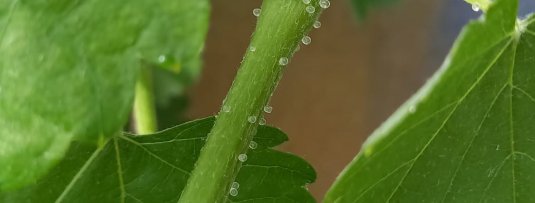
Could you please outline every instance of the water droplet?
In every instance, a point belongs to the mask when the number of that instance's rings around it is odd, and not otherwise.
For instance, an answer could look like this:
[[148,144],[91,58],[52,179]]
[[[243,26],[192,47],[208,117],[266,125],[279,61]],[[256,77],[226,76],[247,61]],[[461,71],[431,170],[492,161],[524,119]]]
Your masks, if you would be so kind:
[[302,0],[304,4],[310,4],[311,0]]
[[263,109],[265,113],[271,113],[273,109],[273,107],[269,106],[265,106]]
[[304,36],[301,41],[302,41],[303,44],[308,45],[311,43],[311,38],[308,36]]
[[257,8],[253,9],[253,15],[257,17],[260,16],[261,12],[261,9]]
[[255,141],[251,141],[249,144],[249,148],[252,149],[256,149],[258,145]]
[[229,192],[230,195],[233,196],[237,196],[238,194],[238,190],[235,188],[231,188]]
[[249,49],[251,52],[255,52],[256,51],[256,47],[252,46],[250,46]]
[[238,159],[240,162],[244,162],[247,161],[247,155],[245,154],[239,154]]
[[328,0],[320,0],[319,3],[320,7],[324,9],[326,9],[330,7],[330,1]]
[[310,6],[307,6],[305,10],[307,10],[305,11],[311,14],[315,12],[315,7],[308,5]]
[[257,119],[257,117],[255,116],[249,116],[248,118],[248,122],[251,123],[255,123]]
[[238,182],[234,182],[231,184],[231,188],[239,189],[240,185]]
[[416,111],[416,106],[412,105],[413,106],[410,106],[408,110],[410,114],[411,113],[415,113]]
[[222,111],[226,113],[227,113],[231,111],[231,106],[225,105],[222,107]]
[[164,55],[160,55],[158,58],[158,62],[163,64],[164,63],[167,61],[167,57]]
[[281,57],[279,60],[279,64],[283,66],[287,65],[288,63],[288,58],[286,57]]
[[260,118],[259,123],[259,125],[265,125],[266,123],[266,122],[265,118]]
[[476,12],[478,12],[480,9],[479,5],[475,3],[476,4],[472,4],[472,10]]
[[313,27],[317,29],[321,27],[321,22],[319,21],[315,21],[313,25]]
[[500,149],[500,145],[497,145],[496,148],[496,150],[499,150]]

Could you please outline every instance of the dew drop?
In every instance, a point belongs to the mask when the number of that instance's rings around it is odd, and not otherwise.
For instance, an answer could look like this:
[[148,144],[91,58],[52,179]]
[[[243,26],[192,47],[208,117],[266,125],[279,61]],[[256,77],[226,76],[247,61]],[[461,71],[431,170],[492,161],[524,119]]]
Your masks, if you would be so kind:
[[305,10],[307,10],[305,11],[311,14],[315,12],[315,7],[308,5],[310,6],[307,6]]
[[304,4],[310,4],[311,0],[302,0]]
[[320,0],[319,3],[320,7],[324,9],[326,9],[330,7],[330,1],[328,0]]
[[258,145],[255,141],[251,141],[249,144],[249,148],[252,149],[256,149]]
[[222,108],[222,111],[226,113],[230,112],[231,110],[231,106],[224,105]]
[[240,162],[244,162],[247,161],[247,155],[245,154],[239,154],[238,159]]
[[288,58],[286,57],[281,57],[279,60],[279,65],[280,65],[284,66],[288,64]]
[[265,106],[263,109],[265,113],[271,113],[273,109],[273,107],[269,106]]
[[500,150],[500,145],[497,145],[496,148],[496,150]]
[[164,55],[160,55],[158,58],[158,62],[163,64],[164,63],[167,61],[167,57]]
[[301,40],[304,45],[309,45],[311,42],[311,38],[308,36],[306,36],[301,39],[303,40]]
[[317,29],[321,27],[321,22],[319,21],[315,21],[313,25],[313,27]]
[[238,194],[238,190],[235,188],[231,188],[229,192],[230,195],[233,196],[237,196]]
[[257,8],[253,9],[253,15],[257,17],[260,16],[261,12],[261,9]]
[[259,121],[259,125],[265,125],[266,123],[266,122],[265,118],[260,118]]
[[415,113],[416,111],[416,106],[412,105],[413,106],[410,106],[408,110],[410,114],[411,113]]
[[248,122],[251,123],[255,123],[257,119],[257,117],[255,116],[249,116],[248,118]]
[[256,51],[256,47],[252,46],[250,46],[249,49],[251,52],[255,52]]
[[472,10],[476,12],[478,12],[480,9],[479,5],[477,4],[472,4]]
[[239,189],[240,185],[238,182],[234,182],[231,184],[231,188]]

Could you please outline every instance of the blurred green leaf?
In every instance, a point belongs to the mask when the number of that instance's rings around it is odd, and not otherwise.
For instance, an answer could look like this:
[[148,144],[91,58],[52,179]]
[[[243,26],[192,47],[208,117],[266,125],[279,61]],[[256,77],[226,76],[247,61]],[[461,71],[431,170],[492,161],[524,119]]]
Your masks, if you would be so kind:
[[[131,107],[135,82],[140,61],[152,61],[156,63],[161,55],[172,55],[185,67],[197,67],[199,62],[198,55],[201,49],[208,19],[209,0],[133,0],[128,2],[100,0],[1,0],[0,5],[0,164],[0,189],[17,187],[33,181],[44,174],[62,158],[72,140],[95,143],[102,142],[119,131],[127,120]],[[198,29],[197,34],[192,34],[192,29]],[[187,22],[197,23],[195,25],[183,24]]]
[[430,81],[366,141],[361,152],[341,175],[326,196],[325,202],[507,202],[535,202],[535,133],[535,57],[535,16],[522,21],[516,20],[518,0],[496,0],[484,17],[466,26],[443,66]]
[[[213,117],[186,123],[153,135],[137,136],[127,134],[115,137],[100,148],[76,142],[72,145],[66,158],[46,176],[35,184],[14,192],[6,193],[0,193],[0,202],[156,202],[177,202],[208,134],[214,122]],[[317,176],[311,166],[303,160],[293,155],[269,149],[284,142],[288,139],[284,133],[277,129],[265,126],[260,126],[249,151],[236,180],[239,185],[234,184],[237,190],[237,196],[228,196],[228,202],[315,202],[304,186],[314,181]]]
[[362,20],[363,19],[365,19],[368,14],[369,10],[374,9],[372,8],[387,6],[398,2],[401,0],[351,0],[351,2],[356,13],[358,18]]

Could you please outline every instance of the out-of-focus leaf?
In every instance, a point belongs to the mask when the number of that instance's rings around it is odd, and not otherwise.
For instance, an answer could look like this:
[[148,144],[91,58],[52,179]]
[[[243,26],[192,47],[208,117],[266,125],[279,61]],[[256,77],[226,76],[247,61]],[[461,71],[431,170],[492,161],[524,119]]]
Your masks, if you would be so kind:
[[535,121],[535,17],[516,21],[518,0],[496,0],[484,17],[469,24],[464,30],[441,69],[425,86],[366,141],[361,152],[344,171],[326,196],[325,202],[511,202],[535,202]]
[[0,167],[0,189],[13,188],[36,180],[62,158],[72,140],[95,143],[101,142],[120,131],[130,113],[134,87],[140,61],[157,61],[160,55],[176,56],[188,66],[195,66],[198,62],[197,56],[205,36],[200,34],[192,35],[190,25],[182,24],[191,21],[196,22],[200,33],[206,29],[207,13],[209,9],[209,0],[136,0],[128,1],[88,0],[0,0]]
[[[56,202],[177,202],[198,157],[201,148],[214,122],[213,117],[200,120],[189,122],[153,135],[137,136],[127,134],[115,137],[100,148],[76,142],[72,145],[66,158],[59,164],[46,176],[35,184],[17,191],[0,193],[0,202],[37,202],[41,203]],[[287,140],[287,136],[281,131],[272,127],[260,126],[249,151],[247,155],[247,159],[243,164],[234,184],[237,191],[236,196],[228,196],[228,202],[315,202],[305,186],[315,180],[316,175],[312,167],[299,157],[271,149]]]
[[397,2],[401,0],[350,0],[353,6],[358,18],[362,20],[363,19],[368,15],[369,10],[373,9],[373,8],[386,6],[397,3]]

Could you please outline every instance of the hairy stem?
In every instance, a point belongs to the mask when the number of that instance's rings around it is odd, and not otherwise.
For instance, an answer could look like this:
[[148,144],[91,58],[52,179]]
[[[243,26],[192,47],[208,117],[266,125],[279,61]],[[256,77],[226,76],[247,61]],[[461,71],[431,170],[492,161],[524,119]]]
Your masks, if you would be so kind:
[[134,114],[135,129],[137,134],[148,134],[153,133],[157,131],[157,121],[156,117],[154,100],[152,78],[152,72],[149,66],[142,66],[140,73],[135,89]]
[[255,134],[259,119],[262,115],[262,110],[268,101],[278,83],[287,62],[291,57],[302,39],[310,29],[321,12],[318,0],[313,0],[307,5],[301,0],[264,0],[256,29],[249,47],[231,88],[228,93],[223,105],[205,145],[202,150],[199,158],[179,202],[184,203],[211,203],[224,201],[227,196],[231,183],[235,178],[241,165],[237,158],[241,154],[246,154],[248,144]]

